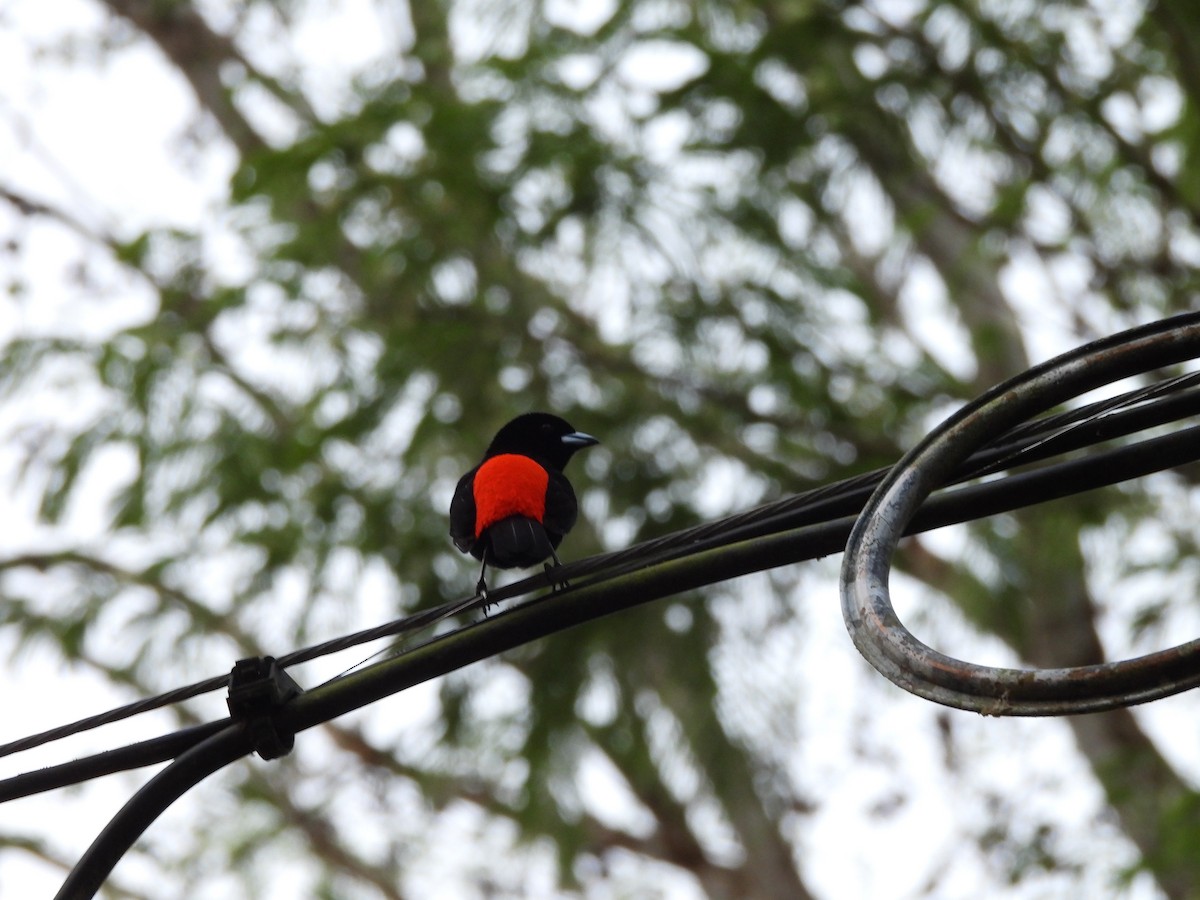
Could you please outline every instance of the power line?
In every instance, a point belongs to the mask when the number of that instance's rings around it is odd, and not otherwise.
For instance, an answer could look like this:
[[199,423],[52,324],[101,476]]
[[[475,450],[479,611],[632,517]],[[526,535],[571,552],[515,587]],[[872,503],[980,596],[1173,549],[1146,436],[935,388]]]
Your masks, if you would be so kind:
[[[288,751],[296,734],[414,685],[570,627],[635,606],[747,574],[845,550],[842,605],[855,644],[886,677],[928,699],[994,714],[1044,715],[1112,708],[1152,699],[1200,685],[1200,641],[1131,661],[1059,670],[1003,670],[974,666],[939,654],[912,638],[892,612],[886,586],[891,554],[902,535],[1024,507],[1200,460],[1200,425],[1161,433],[1161,426],[1200,414],[1200,374],[1179,375],[1065,412],[1037,417],[1095,387],[1200,356],[1200,313],[1191,313],[1123,333],[1061,356],[994,388],[943,423],[892,469],[870,472],[622,550],[571,563],[495,591],[444,605],[248,667],[253,676],[232,716],[0,782],[1,801],[168,759],[175,760],[137,793],[105,828],[63,885],[58,897],[90,898],[137,837],[170,803],[202,778],[253,750],[270,759]],[[301,694],[281,668],[386,636],[417,632],[453,616],[519,597],[525,599],[497,614],[452,630]],[[221,675],[0,747],[0,755],[26,749],[228,685],[230,677]],[[1153,428],[1160,432],[1132,442],[1120,440]],[[549,586],[557,591],[529,598],[532,591]]]
[[[528,595],[540,588],[586,577],[611,578],[646,566],[755,537],[857,514],[890,469],[878,469],[792,496],[709,523],[698,525],[624,549],[590,557],[491,591],[487,603],[499,603]],[[1092,446],[1200,413],[1200,374],[1194,371],[1016,427],[994,444],[969,456],[950,481],[960,482]],[[206,679],[1,745],[1,758],[227,687],[228,674]],[[483,605],[480,597],[474,595],[280,656],[279,665],[289,667],[386,637],[414,633]],[[1015,483],[1000,491],[1015,489]]]
[[[611,587],[623,579],[658,568],[671,568],[671,594],[750,572],[832,554],[844,547],[859,508],[885,472],[881,470],[841,481],[740,514],[640,544],[632,548],[582,560],[491,592],[489,603],[523,597],[553,581],[570,579],[572,587],[519,605],[509,612],[557,601],[578,606],[578,591],[602,589],[603,604],[589,618],[659,598],[641,582],[635,589]],[[1118,482],[1200,458],[1200,432],[1193,428],[1099,451],[1013,475],[944,492],[923,505],[907,534],[982,517]],[[995,444],[968,457],[953,480],[993,473],[1002,461],[1025,465],[1063,451],[1081,449],[1200,412],[1200,376],[1193,373],[1014,429]],[[231,720],[225,719],[0,781],[0,802],[68,785],[110,773],[166,761]],[[479,608],[484,601],[474,596],[280,657],[280,665],[294,664],[378,638],[415,631],[459,613]],[[114,720],[228,684],[228,676],[220,676],[42,734],[75,733],[105,719]],[[354,674],[337,680],[350,684],[339,688],[358,701]],[[397,654],[401,658],[436,643],[443,647],[446,635]],[[702,579],[685,571],[688,560],[701,560]],[[477,624],[481,628],[505,617],[503,613]],[[443,656],[443,666],[459,657]]]

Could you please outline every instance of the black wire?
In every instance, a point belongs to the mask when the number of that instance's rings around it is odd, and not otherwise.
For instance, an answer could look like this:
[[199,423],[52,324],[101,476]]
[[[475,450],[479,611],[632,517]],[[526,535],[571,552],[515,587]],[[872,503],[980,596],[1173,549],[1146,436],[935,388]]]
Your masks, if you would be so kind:
[[[954,484],[996,472],[1013,464],[1024,465],[1128,435],[1200,413],[1200,373],[1193,373],[1025,424],[1007,433],[999,442],[970,456],[947,483]],[[885,467],[798,494],[713,522],[705,523],[621,550],[570,563],[550,572],[555,581],[569,580],[596,572],[615,575],[646,564],[714,545],[714,541],[745,539],[840,516],[857,514],[891,467]],[[1131,408],[1117,410],[1127,403]]]
[[[180,796],[207,776],[256,749],[267,759],[290,750],[295,734],[421,682],[601,616],[742,575],[845,550],[842,574],[843,610],[855,644],[876,668],[900,685],[930,699],[990,714],[1060,714],[1128,706],[1200,685],[1200,640],[1127,662],[1037,672],[983,668],[942,656],[913,638],[894,615],[887,594],[887,568],[901,535],[1020,508],[1200,460],[1200,425],[998,478],[979,478],[1195,414],[1197,375],[1187,375],[1030,423],[1022,421],[1080,393],[1168,362],[1181,362],[1198,355],[1200,313],[1192,313],[1115,335],[1037,366],[982,395],[949,418],[886,473],[871,473],[716,522],[575,565],[575,572],[592,571],[566,588],[567,567],[521,584],[559,583],[563,590],[516,605],[494,617],[452,631],[356,673],[331,680],[304,694],[257,692],[233,717],[59,766],[49,773],[30,773],[0,782],[0,797],[22,796],[173,755],[176,760],[140,789],[102,831],[64,881],[57,900],[84,900],[93,896],[143,831]],[[290,654],[293,664],[393,632],[391,623]],[[478,595],[398,621],[415,629],[499,599]],[[835,516],[832,511],[883,478],[861,514]],[[195,694],[229,679],[212,679],[152,699]],[[862,620],[871,623],[884,637],[864,642]],[[271,751],[263,751],[262,734],[274,737]],[[54,731],[78,733],[80,722]]]
[[[0,758],[30,749],[166,706],[181,702],[228,686],[230,675],[224,674],[137,701],[61,726],[0,745]],[[294,665],[380,638],[425,628],[468,607],[475,598],[468,598],[414,614],[368,629],[293,652],[279,658],[280,666]]]
[[[584,622],[713,583],[838,552],[843,548],[856,517],[850,516],[707,549],[611,579],[574,586],[559,593],[540,596],[490,618],[440,636],[345,679],[327,684],[296,698],[277,714],[280,725],[293,732],[313,727],[419,683]],[[990,481],[950,490],[931,498],[909,528],[908,534],[1023,507],[1031,502],[1083,492],[1200,458],[1200,425],[1189,429],[1012,476],[1013,485]]]
[[0,803],[26,796],[65,787],[98,777],[156,764],[172,759],[231,723],[231,719],[226,718],[212,722],[189,727],[161,736],[57,765],[46,767],[0,780]]
[[141,700],[61,726],[0,745],[0,758],[24,751],[165,706],[174,704],[225,687],[228,683],[228,674],[212,678]]
[[[791,496],[714,522],[705,523],[630,547],[580,560],[488,592],[487,604],[498,604],[542,588],[591,575],[610,579],[643,567],[720,545],[857,513],[889,470],[882,468]],[[957,482],[993,473],[1016,463],[1022,465],[1171,422],[1200,412],[1200,373],[1192,372],[1018,426],[997,443],[969,457],[953,481]],[[0,745],[1,758],[227,687],[230,676],[223,674]],[[477,596],[446,603],[393,621],[289,653],[278,659],[285,668],[385,637],[419,631],[445,619],[484,606],[484,600]]]
[[250,752],[250,740],[241,725],[227,725],[180,754],[174,762],[157,774],[136,793],[108,823],[74,867],[55,896],[55,900],[85,900],[94,896],[117,863],[149,825],[179,797],[206,777]]
[[[853,514],[733,541],[710,539],[694,543],[692,551],[616,577],[598,576],[557,592],[536,597],[499,614],[432,639],[394,657],[300,695],[278,713],[281,725],[296,732],[311,727],[411,686],[559,630],[667,596],[754,572],[841,552],[857,517]],[[927,501],[904,533],[911,534],[1003,512],[1117,483],[1200,459],[1200,425],[1129,445],[1124,445],[995,480],[944,490]],[[128,747],[0,781],[0,802],[165,760],[230,724],[226,718]]]
[[[925,645],[906,628],[892,605],[889,586],[893,555],[911,523],[925,511],[927,498],[972,452],[1023,421],[1084,392],[1172,363],[1200,357],[1200,311],[1136,327],[1064,354],[1021,373],[984,393],[939,424],[896,464],[860,514],[843,554],[840,582],[843,618],[854,644],[871,665],[897,685],[927,700],[988,715],[1023,716],[1068,715],[1117,709],[1155,700],[1200,686],[1200,639],[1134,658],[1058,668],[1027,669],[980,665],[954,658]],[[1101,460],[1093,453],[1054,467],[1065,481],[1089,480],[1104,484],[1195,461],[1200,455],[1200,427],[1192,427],[1107,452]],[[1046,500],[1045,490],[1041,486],[1026,495],[1029,503]],[[1051,483],[1051,497],[1072,491],[1068,485]],[[1153,396],[1154,387],[1140,391],[1141,397]],[[1021,492],[1011,491],[1013,501],[1022,502]],[[1010,486],[1020,475],[1000,482]],[[1104,472],[1104,465],[1121,471]]]
[[[842,503],[872,477],[854,479],[792,499],[797,507],[779,506],[725,519],[710,530],[691,529],[683,550],[679,534],[640,546],[642,566],[631,565],[621,553],[605,555],[610,565],[571,587],[521,603],[495,616],[434,638],[395,657],[295,696],[277,683],[235,710],[238,721],[213,723],[205,734],[179,732],[142,745],[142,757],[186,741],[192,745],[140,790],[108,824],[68,876],[58,900],[90,899],[147,826],[181,795],[208,775],[257,748],[267,759],[291,748],[295,734],[426,680],[583,622],[706,585],[843,549],[843,610],[856,645],[880,671],[925,697],[951,702],[894,673],[888,662],[906,636],[917,652],[903,659],[921,662],[935,687],[953,690],[964,665],[981,674],[984,693],[996,706],[964,705],[982,712],[1036,714],[1112,708],[1163,696],[1200,684],[1200,641],[1127,662],[1036,673],[971,666],[937,654],[908,634],[890,609],[885,571],[900,535],[1006,511],[1200,460],[1200,426],[940,492],[931,496],[938,486],[1027,463],[1123,434],[1136,413],[1146,422],[1146,409],[1163,396],[1190,391],[1190,375],[1089,406],[1091,411],[1054,415],[1030,426],[1021,422],[1088,389],[1146,371],[1146,367],[1196,356],[1200,312],[1117,334],[1037,366],[990,390],[949,418],[890,470],[862,513],[787,528],[788,516],[813,514],[816,505]],[[111,753],[73,764],[80,780],[114,764]],[[862,629],[850,619],[866,616],[886,633],[882,643],[860,642]],[[970,446],[982,446],[998,434],[990,463],[968,457]],[[1075,697],[1081,674],[1100,686],[1102,696]],[[490,601],[485,595],[445,606],[460,612]],[[1011,690],[1028,692],[1032,703],[1012,703]],[[274,736],[269,756],[262,749],[263,734]],[[860,573],[864,546],[871,563]],[[883,658],[865,648],[883,647]]]

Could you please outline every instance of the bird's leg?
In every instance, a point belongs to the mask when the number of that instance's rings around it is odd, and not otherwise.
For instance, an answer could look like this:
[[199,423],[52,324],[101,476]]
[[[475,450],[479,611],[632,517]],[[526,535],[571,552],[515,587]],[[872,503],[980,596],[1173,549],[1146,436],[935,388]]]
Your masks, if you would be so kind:
[[[554,549],[551,548],[551,556],[553,560],[553,565],[548,562],[543,565],[547,574],[562,565]],[[552,583],[552,593],[556,593],[570,587],[569,581],[564,581]]]
[[476,586],[476,593],[483,601],[483,607],[485,615],[489,604],[488,599],[488,591],[485,578],[487,562],[487,547],[485,546],[481,559],[481,566],[479,579]]

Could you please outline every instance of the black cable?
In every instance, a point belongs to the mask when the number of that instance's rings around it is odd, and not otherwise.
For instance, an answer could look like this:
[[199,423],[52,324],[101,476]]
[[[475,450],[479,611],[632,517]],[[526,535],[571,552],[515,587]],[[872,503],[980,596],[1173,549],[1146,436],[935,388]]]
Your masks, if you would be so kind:
[[[228,686],[230,675],[224,674],[146,698],[67,724],[0,745],[0,758],[30,749],[166,706],[181,702]],[[278,660],[281,666],[293,665],[380,638],[423,629],[468,607],[475,598],[468,598],[423,611],[371,628],[287,654]]]
[[[279,713],[283,728],[302,731],[421,682],[584,622],[720,581],[841,551],[856,519],[845,517],[770,535],[710,548],[616,578],[573,586],[561,593],[540,596],[492,617],[441,636],[343,680],[326,684],[295,699]],[[1199,427],[1013,476],[1012,491],[995,481],[955,489],[931,498],[908,529],[911,533],[1023,507],[1032,498],[1061,497],[1157,471],[1161,463],[1176,465],[1200,458],[1200,431]]]
[[[1187,376],[1172,386],[1144,387],[1052,425],[1053,416],[1030,428],[1020,422],[1084,391],[1163,364],[1193,358],[1200,347],[1200,314],[1189,314],[1105,339],[1036,367],[984,394],[937,428],[886,475],[857,519],[846,516],[786,528],[790,515],[812,515],[816,506],[845,503],[870,480],[871,475],[807,493],[795,507],[786,504],[732,518],[640,547],[637,553],[606,555],[608,565],[583,581],[432,639],[397,656],[294,697],[287,692],[261,709],[253,690],[245,699],[253,717],[237,724],[211,723],[216,732],[177,732],[142,746],[143,754],[193,742],[131,799],[90,846],[57,894],[58,900],[84,900],[93,896],[117,862],[162,811],[203,778],[255,749],[251,731],[275,736],[257,751],[265,757],[288,751],[294,734],[376,701],[405,688],[583,622],[706,585],[836,551],[850,532],[843,568],[843,607],[855,645],[890,679],[930,699],[992,713],[1035,714],[1089,711],[1140,702],[1200,684],[1200,641],[1128,662],[1031,672],[974,666],[944,656],[917,642],[894,615],[886,592],[890,558],[902,534],[988,515],[1114,483],[1200,459],[1200,426],[930,495],[943,484],[1094,443],[1100,433],[1121,431],[1111,420],[1145,410],[1164,394],[1189,392]],[[75,774],[114,768],[111,753],[76,763]],[[971,447],[983,447],[994,440],[991,462],[971,464]],[[486,601],[478,597],[450,605],[461,612]],[[978,706],[981,696],[994,706]]]
[[187,727],[165,735],[56,765],[42,768],[0,780],[0,803],[19,798],[68,786],[107,775],[160,763],[174,758],[230,723],[229,717],[213,722]]
[[[849,515],[731,542],[698,542],[690,553],[617,576],[592,578],[556,593],[539,596],[496,615],[432,639],[387,660],[318,687],[294,699],[280,714],[284,726],[298,732],[418,683],[571,626],[678,593],[758,571],[839,553],[844,547],[857,517]],[[1200,459],[1200,425],[1176,432],[991,481],[944,490],[925,503],[904,533],[913,534],[1111,485]],[[0,803],[118,771],[164,761],[229,723],[224,719],[128,747],[0,781]]]
[[[1067,715],[1123,708],[1200,686],[1200,639],[1138,658],[1053,669],[1029,669],[983,666],[959,660],[926,646],[907,630],[893,609],[888,584],[892,558],[899,541],[925,509],[925,500],[975,449],[1065,399],[1164,364],[1190,359],[1200,354],[1200,313],[1190,313],[1130,330],[1070,352],[1031,369],[986,392],[939,425],[893,468],[859,516],[845,550],[841,575],[842,612],[854,645],[879,672],[901,687],[934,702],[991,715]],[[1124,470],[1105,475],[1109,482],[1126,478],[1126,472],[1149,471],[1177,466],[1200,458],[1200,427],[1194,427],[1109,452],[1098,464]],[[1073,469],[1064,479],[1074,481],[1100,458],[1096,454],[1062,464]],[[1031,491],[1029,500],[1044,500],[1042,490]],[[1058,485],[1058,492],[1071,491],[1071,485]]]
[[[1200,414],[1200,373],[1192,373],[1023,425],[1004,435],[997,444],[984,448],[969,457],[946,482],[952,484],[993,473],[1013,464],[1024,465]],[[598,571],[611,575],[713,544],[715,540],[743,539],[846,515],[856,515],[891,468],[882,468],[792,496],[713,522],[705,523],[621,550],[566,564],[550,573],[555,580],[571,580]],[[1146,398],[1166,394],[1149,403]]]
[[[498,604],[547,586],[599,573],[604,577],[615,577],[635,569],[731,541],[742,540],[841,516],[857,514],[889,469],[883,468],[798,494],[713,522],[705,523],[630,547],[580,560],[490,591],[487,603]],[[951,478],[952,483],[997,471],[1016,462],[1022,465],[1171,422],[1200,412],[1200,373],[1192,372],[1016,427],[995,444],[972,455]],[[0,745],[0,758],[227,687],[229,675],[221,675],[144,699],[58,727]],[[378,639],[421,630],[443,620],[484,605],[479,597],[471,597],[451,602],[279,657],[280,666],[291,666]]]
[[0,758],[24,751],[165,706],[170,705],[225,687],[228,683],[229,675],[222,675],[147,698],[98,714],[0,745]]
[[95,895],[116,864],[151,823],[179,797],[209,775],[251,752],[250,741],[244,728],[239,724],[230,725],[208,736],[178,756],[173,763],[157,774],[130,799],[100,833],[69,874],[54,900],[87,900]]

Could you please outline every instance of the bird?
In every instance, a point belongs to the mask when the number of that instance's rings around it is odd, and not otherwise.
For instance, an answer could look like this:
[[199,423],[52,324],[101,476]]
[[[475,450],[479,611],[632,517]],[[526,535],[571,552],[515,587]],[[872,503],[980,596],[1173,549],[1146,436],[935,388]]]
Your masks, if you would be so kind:
[[495,434],[480,463],[459,479],[450,507],[450,534],[457,549],[481,561],[480,576],[476,586],[477,595],[487,600],[486,570],[489,565],[495,568],[528,568],[552,558],[555,565],[560,565],[556,550],[578,518],[578,501],[563,469],[577,451],[599,443],[597,438],[577,430],[562,418],[545,412],[529,412],[512,419]]

